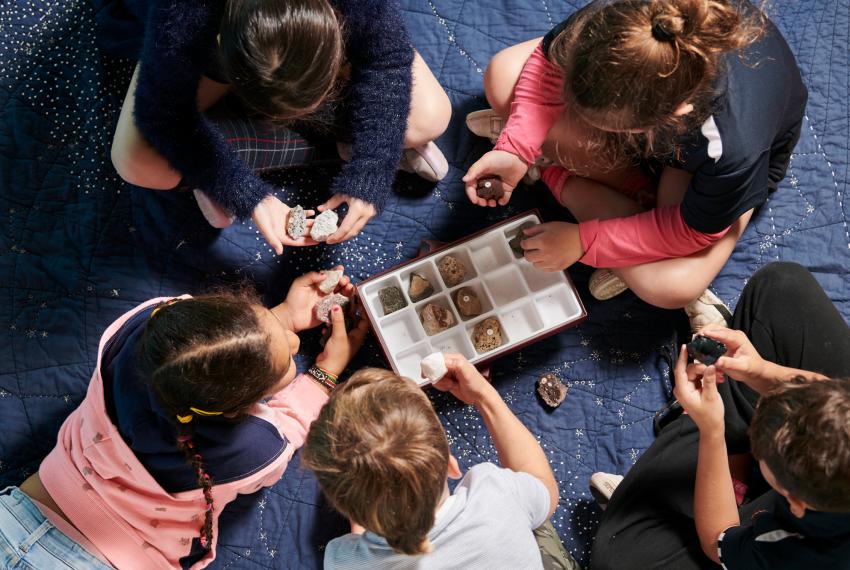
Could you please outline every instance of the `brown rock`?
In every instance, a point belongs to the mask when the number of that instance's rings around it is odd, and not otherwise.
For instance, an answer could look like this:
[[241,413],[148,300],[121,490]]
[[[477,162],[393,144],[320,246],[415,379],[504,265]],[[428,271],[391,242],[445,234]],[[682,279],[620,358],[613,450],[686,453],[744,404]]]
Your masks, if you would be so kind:
[[446,330],[455,324],[455,320],[451,311],[442,306],[435,303],[429,303],[421,310],[420,317],[424,330],[429,337],[437,334]]
[[486,352],[495,349],[502,345],[501,327],[498,319],[492,317],[486,319],[474,327],[472,335],[472,342],[478,352]]
[[420,274],[416,273],[410,273],[410,282],[408,292],[410,297],[413,302],[417,302],[426,298],[432,295],[434,291],[434,287],[427,278]]
[[452,287],[462,282],[466,275],[466,266],[458,259],[451,255],[447,255],[439,261],[438,269],[443,279],[447,286]]
[[526,237],[523,231],[536,225],[534,222],[525,222],[519,227],[515,236],[509,241],[509,245],[515,256],[520,258],[525,256],[525,251],[521,245],[521,241],[526,238]]
[[558,407],[566,398],[568,391],[568,387],[561,382],[554,374],[548,373],[540,377],[537,384],[537,391],[543,401],[549,406],[553,408]]
[[469,287],[462,287],[455,292],[454,298],[455,304],[461,316],[467,318],[477,316],[482,313],[482,307],[480,299],[475,291]]
[[485,199],[493,199],[498,200],[504,196],[505,192],[501,179],[497,177],[490,178],[483,178],[478,181],[476,191],[478,197]]

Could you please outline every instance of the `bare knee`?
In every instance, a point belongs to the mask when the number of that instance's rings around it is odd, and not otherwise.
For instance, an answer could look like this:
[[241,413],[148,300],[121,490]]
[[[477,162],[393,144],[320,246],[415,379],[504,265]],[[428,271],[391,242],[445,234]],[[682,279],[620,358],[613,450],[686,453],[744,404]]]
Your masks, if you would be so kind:
[[621,272],[622,277],[637,296],[649,304],[664,309],[681,309],[699,297],[705,290],[708,284],[702,278],[696,278],[691,274],[676,267],[671,267],[660,270],[642,271],[637,268],[628,268]]
[[510,53],[511,47],[499,52],[491,59],[484,73],[484,86],[486,98],[491,107],[498,115],[505,117],[509,115],[514,90],[519,74],[512,63],[514,56]]
[[438,138],[447,130],[452,113],[452,105],[445,91],[440,86],[432,87],[421,93],[411,103],[411,111],[408,122],[405,138],[405,146],[410,147],[422,145]]
[[119,176],[126,182],[140,187],[157,190],[167,190],[175,187],[181,182],[181,175],[170,167],[166,160],[157,154],[143,151],[136,153],[129,152],[114,143],[111,150],[111,161]]

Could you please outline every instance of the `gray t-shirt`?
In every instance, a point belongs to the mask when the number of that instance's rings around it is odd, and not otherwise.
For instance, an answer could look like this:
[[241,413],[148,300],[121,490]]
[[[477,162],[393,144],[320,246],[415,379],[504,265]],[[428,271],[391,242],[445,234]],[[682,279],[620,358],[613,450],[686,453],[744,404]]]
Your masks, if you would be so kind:
[[534,569],[542,568],[541,556],[532,531],[546,521],[551,499],[546,488],[535,476],[498,467],[491,463],[482,463],[471,468],[438,511],[434,526],[427,536],[433,549],[429,554],[410,556],[394,552],[383,538],[368,531],[364,535],[349,534],[333,540],[327,545],[324,561],[325,569],[414,569],[418,570],[460,568],[465,570]]

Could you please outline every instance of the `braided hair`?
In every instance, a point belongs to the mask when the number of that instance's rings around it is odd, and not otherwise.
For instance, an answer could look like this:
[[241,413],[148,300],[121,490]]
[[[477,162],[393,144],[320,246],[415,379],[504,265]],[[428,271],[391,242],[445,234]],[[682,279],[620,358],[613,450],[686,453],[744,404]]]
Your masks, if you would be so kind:
[[238,421],[246,416],[250,408],[264,397],[282,376],[275,369],[269,345],[269,336],[261,327],[255,308],[258,304],[255,298],[235,293],[219,293],[162,305],[155,310],[145,327],[137,347],[137,364],[157,399],[174,419],[176,447],[181,451],[196,475],[198,487],[202,489],[205,505],[203,524],[199,531],[200,545],[209,551],[213,542],[213,483],[194,438],[196,421]]

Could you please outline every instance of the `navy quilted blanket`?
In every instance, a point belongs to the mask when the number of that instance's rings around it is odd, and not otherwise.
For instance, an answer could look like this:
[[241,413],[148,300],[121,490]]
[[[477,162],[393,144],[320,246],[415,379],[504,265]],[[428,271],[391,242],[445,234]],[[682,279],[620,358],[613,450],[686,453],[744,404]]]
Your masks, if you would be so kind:
[[[247,278],[255,281],[270,303],[281,298],[294,275],[340,261],[358,280],[415,255],[421,239],[453,240],[534,205],[555,212],[551,199],[542,189],[526,192],[505,209],[481,209],[468,205],[459,181],[466,167],[488,147],[462,124],[466,112],[483,107],[482,74],[491,55],[506,46],[541,35],[578,7],[574,0],[404,0],[403,5],[414,43],[452,98],[456,117],[440,143],[452,166],[449,176],[433,190],[403,176],[385,212],[356,239],[337,246],[291,251],[276,259],[252,225],[242,224],[218,233],[204,224],[190,194],[144,191],[122,183],[109,165],[109,145],[133,63],[108,59],[94,46],[92,10],[84,0],[10,0],[0,4],[0,334],[0,486],[21,483],[53,445],[58,427],[84,396],[102,330],[120,314],[153,296],[200,291],[209,286]],[[518,416],[536,433],[550,459],[561,488],[561,502],[553,521],[570,552],[585,562],[599,514],[587,491],[588,476],[596,470],[624,473],[652,440],[651,418],[670,393],[669,367],[661,355],[681,314],[650,308],[629,293],[606,303],[594,303],[586,291],[588,268],[571,268],[589,310],[588,322],[496,363],[493,381]],[[850,287],[845,276],[850,259],[847,207],[850,119],[848,111],[850,4],[849,0],[794,0],[778,3],[772,14],[797,56],[811,96],[802,135],[785,181],[755,218],[712,289],[732,307],[749,275],[772,260],[795,260],[810,268],[846,317],[850,316]],[[344,528],[322,501],[313,479],[295,463],[278,485],[237,501],[224,514],[216,569],[319,567],[324,543]],[[476,413],[448,397],[434,396],[454,452],[464,466],[496,458],[492,443]],[[280,173],[281,196],[306,204],[318,204],[333,172],[326,167]],[[543,372],[555,372],[571,387],[566,402],[553,412],[543,409],[534,394],[534,380]],[[376,348],[369,344],[359,362],[380,363]]]

